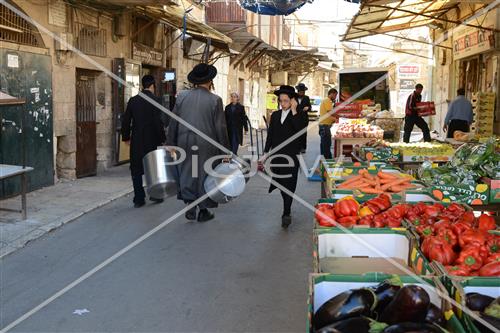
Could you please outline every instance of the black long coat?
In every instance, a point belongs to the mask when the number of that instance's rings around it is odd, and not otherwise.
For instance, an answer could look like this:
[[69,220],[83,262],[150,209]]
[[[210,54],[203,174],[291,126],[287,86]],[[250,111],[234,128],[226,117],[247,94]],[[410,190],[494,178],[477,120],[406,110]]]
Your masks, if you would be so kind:
[[[299,103],[297,109],[300,114],[302,118],[304,123],[304,127],[307,127],[309,123],[309,119],[308,112],[311,111],[311,107],[312,108],[309,96],[305,95],[302,98],[300,105]],[[305,132],[301,137],[301,143],[303,148],[305,148],[307,144],[307,132]],[[306,111],[304,111],[305,106],[306,107],[310,108]]]
[[238,136],[238,141],[241,146],[243,142],[243,128],[245,128],[245,131],[248,131],[248,119],[245,112],[244,106],[239,103],[236,103],[234,112],[231,111],[231,103],[225,107],[225,115],[228,133],[228,137],[230,142],[232,137],[234,131]]
[[[294,116],[291,110],[282,125],[281,120],[282,110],[279,110],[272,113],[269,125],[266,143],[264,151],[268,152],[280,145],[302,129],[305,125],[304,120],[299,112]],[[293,193],[297,183],[298,167],[299,165],[297,155],[301,153],[300,137],[293,140],[276,151],[273,150],[271,156],[279,154],[290,156],[293,162],[293,167],[272,167],[271,171],[277,175],[291,175],[291,177],[285,178],[274,178],[272,179]],[[271,164],[288,164],[287,158],[281,157],[277,157],[272,159]],[[275,185],[271,184],[268,192],[272,192],[276,187]]]
[[[129,99],[126,110],[122,117],[122,123],[121,132],[123,141],[131,141],[130,146],[130,167],[132,175],[141,175],[144,173],[142,160],[146,154],[154,150],[166,141],[164,126],[161,115],[162,111],[139,95],[137,95]],[[150,91],[144,89],[143,93],[161,104],[158,98]]]

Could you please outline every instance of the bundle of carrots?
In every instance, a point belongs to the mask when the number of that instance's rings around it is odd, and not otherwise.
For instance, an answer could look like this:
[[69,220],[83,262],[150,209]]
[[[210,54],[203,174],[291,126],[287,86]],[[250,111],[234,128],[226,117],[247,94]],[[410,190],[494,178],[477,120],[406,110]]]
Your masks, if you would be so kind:
[[397,193],[414,187],[411,183],[411,176],[400,176],[385,172],[380,171],[375,175],[370,174],[365,168],[359,171],[358,175],[351,177],[336,187],[339,189],[356,189],[368,194],[378,194],[386,192]]

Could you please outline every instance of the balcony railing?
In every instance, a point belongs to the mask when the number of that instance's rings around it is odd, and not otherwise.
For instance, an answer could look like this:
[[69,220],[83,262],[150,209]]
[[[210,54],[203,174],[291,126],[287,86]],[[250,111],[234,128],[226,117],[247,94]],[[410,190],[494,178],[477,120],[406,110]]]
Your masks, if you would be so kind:
[[245,23],[247,18],[246,12],[237,2],[233,0],[234,1],[222,2],[208,2],[206,10],[206,18],[208,23]]

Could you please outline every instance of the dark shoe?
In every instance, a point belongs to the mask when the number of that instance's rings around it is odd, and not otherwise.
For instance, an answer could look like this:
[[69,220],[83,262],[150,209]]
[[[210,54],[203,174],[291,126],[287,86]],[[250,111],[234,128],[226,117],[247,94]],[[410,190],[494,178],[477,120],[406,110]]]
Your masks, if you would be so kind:
[[201,209],[198,215],[198,217],[197,221],[200,222],[205,222],[213,219],[214,218],[214,214],[212,213],[207,209]]
[[292,220],[290,215],[283,215],[282,218],[282,228],[287,229],[290,224],[291,224]]
[[194,220],[196,219],[197,207],[195,206],[193,207],[187,211],[186,211],[185,215],[186,219],[190,220]]
[[145,204],[145,202],[143,201],[139,202],[135,202],[134,204],[134,208],[139,208],[144,206]]
[[150,201],[154,202],[156,204],[163,203],[164,201],[164,200],[162,197],[161,199],[155,198],[150,198]]

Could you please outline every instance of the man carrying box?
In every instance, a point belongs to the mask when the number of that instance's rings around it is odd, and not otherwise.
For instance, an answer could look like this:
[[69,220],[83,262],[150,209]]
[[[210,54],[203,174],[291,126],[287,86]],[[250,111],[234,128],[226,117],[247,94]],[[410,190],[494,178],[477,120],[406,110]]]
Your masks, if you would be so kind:
[[412,132],[415,125],[421,129],[423,133],[424,141],[427,142],[431,142],[430,130],[427,124],[423,118],[418,115],[417,103],[421,102],[422,97],[423,85],[419,83],[415,86],[415,90],[408,98],[406,103],[405,114],[404,134],[403,139],[404,143],[408,143]]

